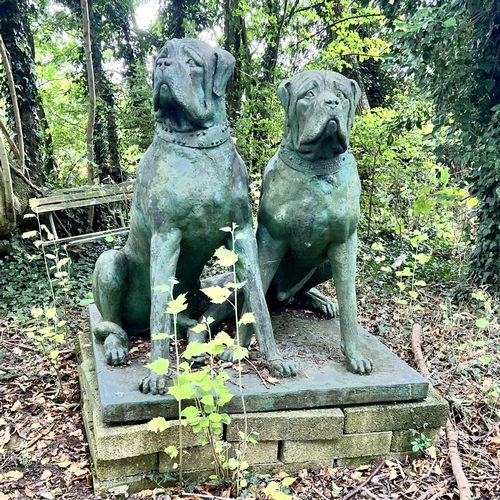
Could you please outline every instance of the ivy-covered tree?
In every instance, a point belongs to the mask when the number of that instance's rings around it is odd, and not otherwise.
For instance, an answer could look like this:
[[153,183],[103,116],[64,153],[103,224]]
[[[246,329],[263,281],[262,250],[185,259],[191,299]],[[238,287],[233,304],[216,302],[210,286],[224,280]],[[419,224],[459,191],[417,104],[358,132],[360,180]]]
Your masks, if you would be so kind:
[[473,245],[468,260],[468,277],[472,283],[489,285],[491,291],[500,292],[500,191],[499,187],[500,169],[498,154],[500,147],[500,67],[499,63],[500,43],[500,3],[496,0],[479,1],[475,0],[452,1],[402,0],[391,1],[379,0],[384,11],[392,20],[395,31],[397,65],[415,78],[416,85],[432,100],[434,107],[433,119],[435,130],[446,134],[445,149],[438,152],[470,186],[470,196],[477,198],[478,202],[473,214],[470,238]]
[[[37,110],[40,102],[35,73],[35,47],[28,17],[30,10],[35,9],[27,0],[4,0],[0,5],[0,31],[10,58],[23,130],[25,157],[25,163],[30,178],[34,183],[39,185],[43,183],[42,135]],[[6,79],[2,77],[0,86],[3,99],[6,102],[10,120],[14,123],[12,103]],[[16,130],[13,125],[12,130]]]

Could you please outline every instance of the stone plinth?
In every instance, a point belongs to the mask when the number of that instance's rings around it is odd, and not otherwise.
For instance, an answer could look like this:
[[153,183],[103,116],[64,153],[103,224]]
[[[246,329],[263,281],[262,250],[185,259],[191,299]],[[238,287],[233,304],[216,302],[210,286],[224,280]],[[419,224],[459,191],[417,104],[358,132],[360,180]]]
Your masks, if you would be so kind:
[[[374,374],[364,377],[346,373],[337,345],[338,323],[334,321],[311,321],[288,314],[273,319],[279,345],[285,355],[293,357],[300,371],[301,376],[265,389],[257,375],[248,372],[244,377],[245,397],[248,414],[248,429],[258,432],[258,444],[249,449],[246,456],[252,473],[271,473],[282,470],[292,474],[303,468],[318,468],[335,464],[360,464],[383,458],[401,458],[412,454],[413,429],[421,432],[436,443],[447,416],[448,405],[436,392],[428,390],[427,382],[375,339],[362,330],[360,351],[374,360]],[[147,370],[137,362],[125,368],[112,369],[103,365],[101,346],[93,346],[89,332],[80,336],[80,361],[79,372],[83,398],[84,420],[92,457],[95,492],[105,496],[116,486],[127,485],[130,492],[152,487],[177,475],[173,462],[164,452],[166,447],[178,444],[177,416],[169,397],[142,395],[135,386],[125,387],[131,370]],[[207,447],[200,446],[199,437],[183,427],[185,454],[185,476],[191,477],[207,476],[212,473],[212,458]],[[244,424],[239,405],[229,407],[232,421],[225,431],[226,440],[236,442]],[[147,432],[147,422],[155,416],[164,416],[172,424],[163,433]]]
[[[344,358],[340,352],[340,332],[338,320],[313,320],[295,317],[291,312],[273,318],[273,325],[278,345],[286,358],[293,359],[299,371],[297,376],[266,388],[253,372],[244,373],[242,382],[245,389],[245,404],[248,412],[258,412],[318,408],[346,405],[421,400],[427,396],[428,383],[422,376],[412,369],[379,341],[359,327],[359,350],[362,355],[373,360],[374,370],[369,376],[360,376],[346,371]],[[169,418],[177,417],[177,403],[171,395],[155,396],[138,391],[139,382],[147,375],[146,358],[140,358],[123,367],[111,367],[106,364],[102,345],[89,338],[88,343],[93,343],[100,401],[103,421],[109,423],[147,421],[159,415]],[[224,407],[227,413],[238,413],[242,411],[240,398],[236,397]],[[99,314],[94,305],[91,310],[91,328],[99,319]],[[234,381],[239,376],[235,370],[227,369],[228,373]],[[231,391],[238,395],[238,385],[229,384]]]

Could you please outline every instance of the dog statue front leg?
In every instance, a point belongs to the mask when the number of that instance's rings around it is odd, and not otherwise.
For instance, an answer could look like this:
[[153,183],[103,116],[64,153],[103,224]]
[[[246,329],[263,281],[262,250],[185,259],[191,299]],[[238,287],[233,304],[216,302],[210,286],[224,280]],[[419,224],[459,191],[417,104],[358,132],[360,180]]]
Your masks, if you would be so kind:
[[[254,327],[262,356],[272,375],[279,377],[288,377],[295,376],[297,372],[295,365],[291,362],[284,360],[282,355],[279,351],[275,341],[270,316],[265,299],[265,295],[259,267],[255,265],[258,261],[256,240],[252,228],[248,227],[236,231],[243,237],[236,240],[235,245],[235,251],[238,255],[238,260],[236,264],[236,273],[240,282],[247,281],[243,289],[245,298],[244,312],[253,311],[256,321]],[[248,346],[251,335],[250,327],[242,340],[242,344]],[[269,280],[266,280],[265,289],[269,286]]]
[[101,255],[96,263],[93,278],[93,294],[95,302],[103,319],[93,328],[93,334],[99,342],[103,342],[105,358],[108,365],[115,366],[124,365],[128,362],[129,340],[127,333],[122,329],[122,317],[124,301],[128,291],[127,287],[129,271],[127,258],[124,252],[117,250],[108,250]]
[[[160,358],[169,359],[169,338],[158,338],[158,334],[172,335],[172,317],[166,312],[171,296],[166,292],[154,288],[163,285],[169,285],[169,279],[175,277],[176,269],[180,251],[181,233],[177,228],[165,234],[154,234],[151,241],[151,307],[150,320],[151,342],[151,362],[155,361]],[[167,376],[152,372],[143,379],[140,385],[140,389],[143,393],[164,394],[167,390]]]
[[369,374],[373,368],[372,361],[359,355],[357,346],[358,334],[357,306],[356,303],[355,280],[357,236],[355,232],[345,243],[339,244],[331,244],[328,250],[328,256],[330,260],[334,282],[338,300],[341,336],[341,343],[342,353],[347,357],[347,368],[351,372],[363,375]]

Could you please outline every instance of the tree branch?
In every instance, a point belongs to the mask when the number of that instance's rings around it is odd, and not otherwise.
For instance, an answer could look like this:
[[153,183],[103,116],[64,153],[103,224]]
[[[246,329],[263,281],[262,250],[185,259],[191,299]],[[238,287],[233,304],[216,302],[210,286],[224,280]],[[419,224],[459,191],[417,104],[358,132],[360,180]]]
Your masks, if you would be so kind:
[[20,152],[7,129],[3,121],[0,118],[0,129],[4,135],[13,153],[18,161],[20,162]]
[[18,137],[18,142],[19,160],[21,172],[25,173],[26,168],[25,167],[24,140],[23,135],[21,118],[18,103],[14,80],[9,56],[2,38],[0,34],[0,53],[6,73],[11,98]]
[[[472,496],[468,481],[463,471],[460,456],[458,450],[458,438],[453,425],[449,417],[446,423],[446,431],[448,442],[448,454],[452,467],[453,473],[458,485],[460,496],[460,500],[469,500]],[[412,347],[419,372],[427,379],[431,378],[423,357],[421,347],[421,336],[422,328],[419,324],[415,323],[412,330]]]

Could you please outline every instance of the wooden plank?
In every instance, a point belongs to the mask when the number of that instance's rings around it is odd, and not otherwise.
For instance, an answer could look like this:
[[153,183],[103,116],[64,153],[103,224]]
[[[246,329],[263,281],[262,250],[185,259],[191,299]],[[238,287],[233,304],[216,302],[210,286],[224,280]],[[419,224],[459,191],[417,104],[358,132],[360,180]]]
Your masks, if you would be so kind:
[[[135,181],[129,181],[119,184],[114,184],[98,186],[90,186],[83,188],[73,188],[65,190],[60,190],[53,195],[45,198],[37,198],[31,209],[36,213],[43,213],[48,211],[55,210],[55,208],[46,209],[47,206],[53,207],[60,203],[70,203],[79,201],[83,202],[89,200],[103,200],[92,204],[106,203],[108,197],[119,195],[124,197],[120,199],[127,199],[132,198]],[[86,206],[85,202],[76,206]],[[69,208],[68,205],[62,208]]]
[[78,235],[78,236],[67,237],[56,240],[52,240],[44,241],[41,246],[44,247],[50,245],[61,245],[65,244],[72,245],[80,244],[98,240],[110,236],[125,235],[129,233],[129,228],[120,228],[118,229],[108,230],[94,233]]
[[96,205],[132,199],[133,193],[123,193],[118,195],[102,197],[97,197],[76,200],[74,201],[69,201],[51,202],[45,205],[32,207],[33,212],[38,213],[44,213],[61,210]]

